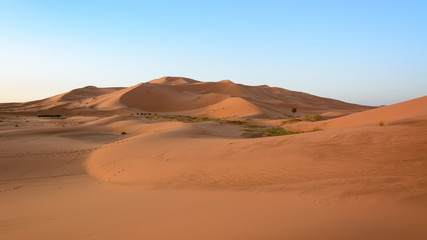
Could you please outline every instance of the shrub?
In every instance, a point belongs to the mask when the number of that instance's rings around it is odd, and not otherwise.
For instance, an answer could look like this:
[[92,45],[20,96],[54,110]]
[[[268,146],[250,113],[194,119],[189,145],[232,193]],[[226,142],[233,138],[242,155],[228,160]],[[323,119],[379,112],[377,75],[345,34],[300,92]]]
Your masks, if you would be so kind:
[[124,135],[128,134],[124,131],[120,133],[122,134],[120,135]]
[[267,136],[279,136],[293,134],[298,133],[296,132],[287,131],[280,127],[274,127],[276,128],[271,128],[266,130],[264,134]]
[[15,125],[15,127],[19,127],[19,125]]
[[381,119],[378,123],[379,126],[384,126],[384,121],[382,120]]
[[297,111],[296,107],[293,107],[291,111],[293,111],[291,112],[295,114]]
[[313,132],[318,131],[322,131],[323,129],[319,127],[317,127],[313,128],[313,129],[309,131],[305,131],[308,132]]
[[264,136],[278,136],[294,134],[302,133],[303,132],[299,132],[287,131],[284,129],[280,127],[273,127],[275,128],[263,129],[245,129],[245,131],[254,132],[260,132],[264,134]]
[[301,120],[314,121],[319,121],[323,119],[320,115],[308,115],[303,117],[302,116]]
[[150,115],[145,116],[146,119],[157,120],[169,120],[173,121],[173,120],[185,122],[194,122],[213,121],[219,121],[219,119],[206,117],[201,117],[183,116],[179,115],[175,116],[161,115],[153,114],[152,116],[150,112]]

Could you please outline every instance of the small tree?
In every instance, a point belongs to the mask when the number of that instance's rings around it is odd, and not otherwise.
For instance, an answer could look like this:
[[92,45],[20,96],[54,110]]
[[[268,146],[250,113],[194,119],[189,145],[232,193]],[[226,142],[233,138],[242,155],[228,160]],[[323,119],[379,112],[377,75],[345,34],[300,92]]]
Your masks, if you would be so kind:
[[294,114],[298,111],[297,110],[294,106],[292,109],[292,113]]

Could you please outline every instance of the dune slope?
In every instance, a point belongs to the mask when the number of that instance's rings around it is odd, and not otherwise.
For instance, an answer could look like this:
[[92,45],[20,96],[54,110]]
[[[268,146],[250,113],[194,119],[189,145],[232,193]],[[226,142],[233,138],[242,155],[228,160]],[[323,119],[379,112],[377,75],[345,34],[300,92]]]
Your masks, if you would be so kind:
[[[162,114],[171,114],[180,115],[187,114],[200,116],[221,117],[258,117],[269,118],[292,117],[291,109],[297,106],[299,115],[312,114],[319,114],[333,111],[342,115],[371,109],[371,107],[352,104],[299,92],[265,86],[249,86],[233,83],[230,79],[217,82],[204,82],[182,77],[164,77],[127,88],[98,88],[91,86],[75,90],[43,100],[24,103],[0,104],[0,112],[42,113],[69,114],[127,114],[141,112],[150,112]],[[230,103],[234,103],[235,107],[230,107]]]

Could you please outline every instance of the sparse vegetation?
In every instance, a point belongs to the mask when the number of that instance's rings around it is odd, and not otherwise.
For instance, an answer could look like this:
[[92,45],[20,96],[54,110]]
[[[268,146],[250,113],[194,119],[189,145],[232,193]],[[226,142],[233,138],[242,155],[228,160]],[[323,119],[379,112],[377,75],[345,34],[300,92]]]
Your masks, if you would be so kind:
[[381,119],[378,123],[378,125],[382,127],[383,125],[384,127],[384,121],[382,120]]
[[120,135],[126,135],[128,133],[124,131],[120,133],[122,134]]
[[273,127],[275,128],[261,129],[245,129],[245,131],[252,132],[257,132],[265,134],[263,135],[268,137],[275,136],[279,136],[296,134],[312,132],[324,130],[322,129],[317,127],[312,129],[313,130],[305,131],[290,131],[286,130],[281,127]]
[[19,127],[20,126],[16,124],[15,127]]
[[319,115],[309,115],[299,118],[304,121],[304,120],[307,121],[319,121],[324,119]]
[[273,127],[275,128],[261,129],[245,129],[245,131],[254,132],[260,132],[264,134],[264,136],[278,136],[296,134],[300,133],[302,132],[287,131],[284,129],[280,127]]
[[161,115],[148,115],[150,116],[145,116],[146,119],[159,120],[173,120],[187,122],[194,122],[213,121],[219,121],[221,120],[216,118],[202,117],[183,116],[179,115],[177,116]]
[[288,120],[284,120],[281,125],[291,124],[302,121],[320,121],[324,119],[319,115],[307,115],[302,117],[290,119]]
[[300,132],[287,131],[280,127],[277,127],[273,128],[265,129],[264,133],[265,135],[266,136],[277,136],[288,135],[300,133]]
[[319,131],[323,130],[323,129],[319,127],[317,127],[313,128],[313,129],[309,131],[304,131],[307,132],[312,132]]
[[265,128],[265,126],[248,123],[248,122],[240,120],[226,120],[217,118],[201,117],[184,116],[178,115],[179,116],[161,115],[147,115],[149,116],[144,116],[144,118],[154,120],[163,120],[189,122],[195,122],[214,121],[229,124],[237,125],[246,127],[247,128]]

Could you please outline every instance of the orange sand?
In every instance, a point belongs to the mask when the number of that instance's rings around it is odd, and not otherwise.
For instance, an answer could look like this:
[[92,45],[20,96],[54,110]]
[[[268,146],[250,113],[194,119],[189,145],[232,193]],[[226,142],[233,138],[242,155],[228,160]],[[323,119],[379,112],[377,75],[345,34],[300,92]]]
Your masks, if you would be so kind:
[[[207,83],[185,78],[166,77],[127,88],[103,88],[87,87],[35,102],[0,104],[0,239],[427,239],[427,97],[375,109],[267,86],[250,87],[226,81]],[[274,137],[242,138],[246,126],[225,122],[231,119],[266,125],[279,125],[282,120],[270,120],[276,117],[290,117],[292,106],[297,106],[299,115],[318,114],[337,118],[316,122],[301,122],[283,126],[287,129],[308,130],[321,127],[321,131]],[[208,116],[223,119],[222,121],[188,122],[148,119],[135,115],[140,112],[174,115]],[[34,113],[54,113],[67,114],[65,119],[36,118]],[[379,119],[385,122],[384,126],[378,126]]]

